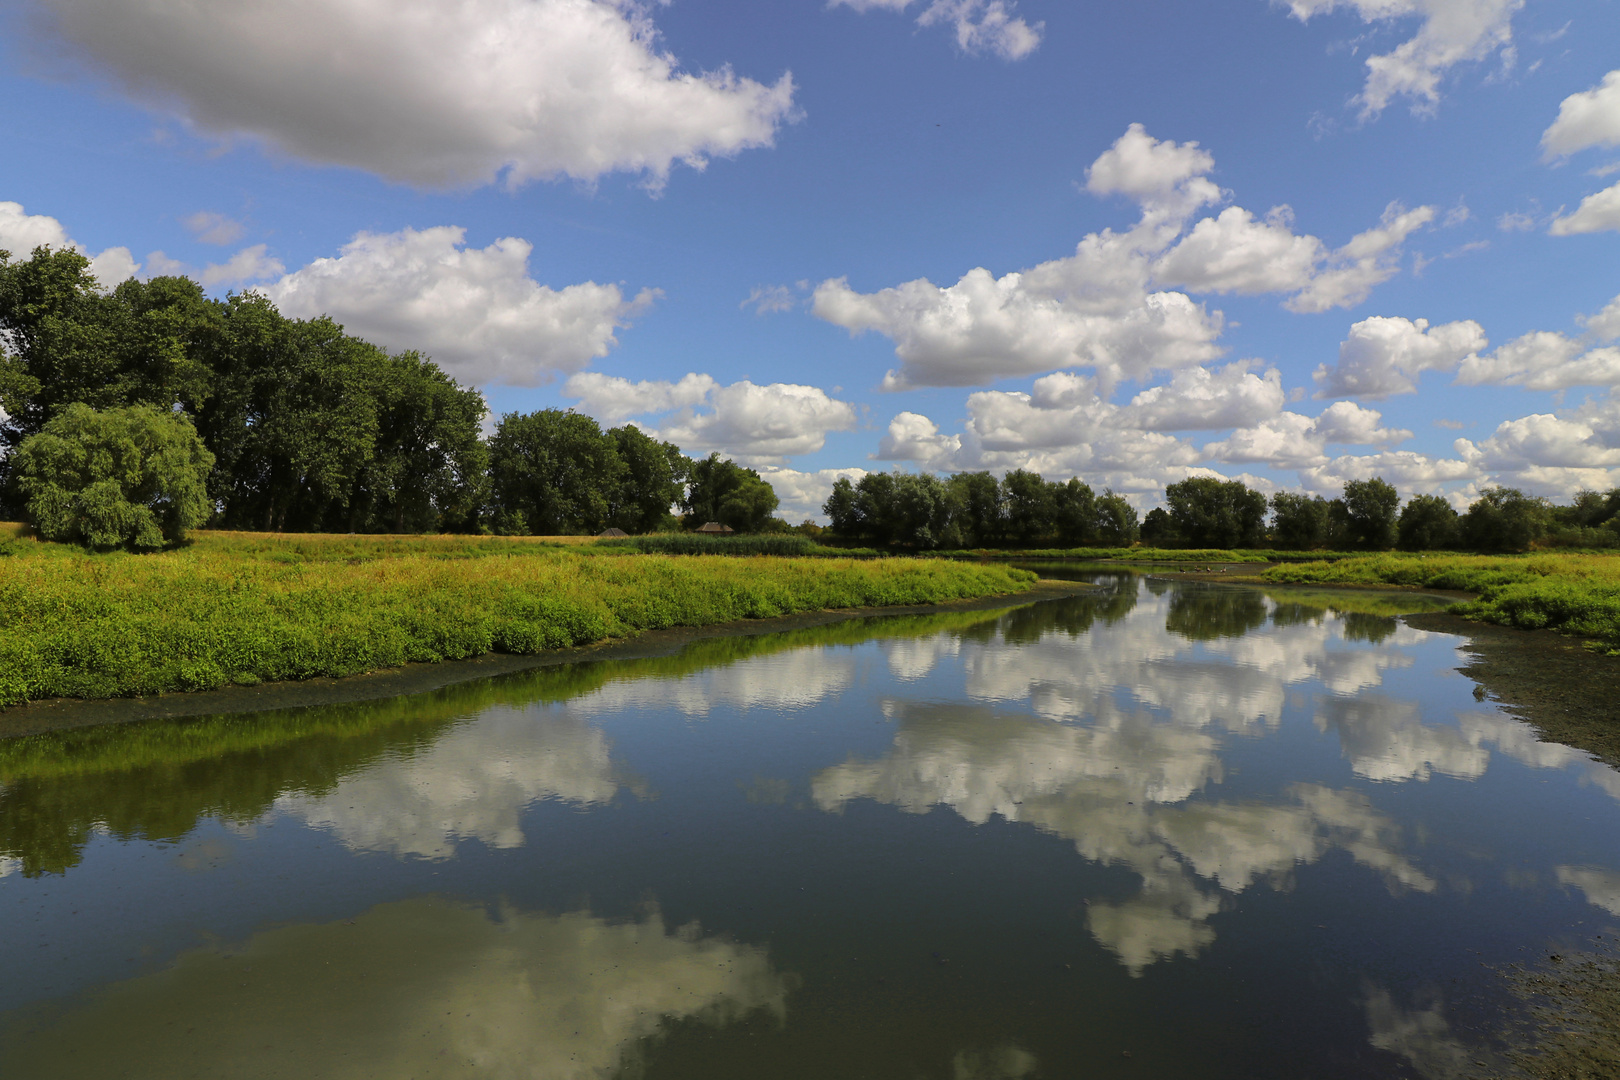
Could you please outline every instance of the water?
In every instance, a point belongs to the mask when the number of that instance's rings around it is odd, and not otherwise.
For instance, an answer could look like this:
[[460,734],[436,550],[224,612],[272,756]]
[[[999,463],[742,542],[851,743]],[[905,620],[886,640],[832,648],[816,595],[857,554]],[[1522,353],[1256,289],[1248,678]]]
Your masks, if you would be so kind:
[[1620,774],[1477,700],[1452,637],[1408,628],[1391,613],[1434,605],[1421,596],[1279,592],[1096,574],[1097,592],[1013,610],[865,620],[787,634],[701,641],[679,656],[532,672],[392,701],[235,718],[125,725],[0,746],[0,1069],[5,1078],[846,1077],[1006,1080],[1024,1077],[1446,1077],[1501,1060],[1502,1034],[1523,1012],[1495,968],[1572,947],[1620,921]]

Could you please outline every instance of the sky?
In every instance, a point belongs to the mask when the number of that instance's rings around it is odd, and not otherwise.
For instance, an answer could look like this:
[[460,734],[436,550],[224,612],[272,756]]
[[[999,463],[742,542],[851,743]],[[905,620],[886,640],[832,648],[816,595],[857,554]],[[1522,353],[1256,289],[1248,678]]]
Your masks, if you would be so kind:
[[91,257],[100,282],[186,272],[217,296],[257,288],[295,317],[329,314],[362,338],[423,353],[486,396],[492,415],[565,407],[750,464],[775,486],[787,518],[816,517],[834,479],[873,471],[1033,470],[1123,492],[1145,511],[1186,476],[1235,476],[1260,489],[1336,494],[1347,480],[1382,475],[1404,494],[1441,493],[1461,507],[1495,483],[1558,499],[1620,484],[1620,2],[1613,0],[1113,0],[670,0],[0,0],[0,250],[72,244]]

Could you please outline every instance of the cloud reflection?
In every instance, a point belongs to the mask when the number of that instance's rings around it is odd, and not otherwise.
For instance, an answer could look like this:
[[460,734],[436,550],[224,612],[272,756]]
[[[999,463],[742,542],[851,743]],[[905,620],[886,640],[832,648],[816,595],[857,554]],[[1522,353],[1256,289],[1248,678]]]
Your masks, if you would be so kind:
[[1557,880],[1563,885],[1576,887],[1581,890],[1588,902],[1620,918],[1620,872],[1593,867],[1559,866],[1556,870]]
[[1311,784],[1293,785],[1279,801],[1233,803],[1196,800],[1194,796],[1223,778],[1214,735],[1139,711],[1111,710],[1086,727],[972,706],[890,701],[884,711],[899,724],[889,752],[875,760],[853,760],[821,771],[811,781],[816,805],[834,813],[856,799],[871,799],[917,814],[944,805],[975,825],[1000,817],[1064,837],[1088,860],[1129,868],[1142,879],[1137,894],[1122,901],[1093,901],[1088,908],[1088,929],[1134,974],[1176,953],[1195,955],[1216,937],[1206,920],[1221,908],[1221,893],[1237,894],[1261,880],[1285,888],[1294,869],[1338,848],[1381,875],[1392,890],[1434,891],[1436,882],[1396,852],[1400,830],[1359,794]]
[[669,934],[656,914],[644,922],[612,923],[582,912],[557,916],[478,907],[422,898],[381,905],[349,922],[295,925],[259,932],[235,952],[206,948],[184,954],[168,970],[113,985],[81,1007],[41,1022],[13,1020],[7,1039],[14,1076],[37,1078],[96,1077],[163,1078],[228,1074],[235,1080],[290,1076],[320,1080],[359,1080],[371,1077],[544,1077],[548,1080],[594,1080],[631,1070],[668,1021],[690,1019],[722,1026],[759,1010],[783,1018],[789,979],[773,970],[764,949],[701,936],[695,925]]
[[331,831],[347,848],[445,860],[453,855],[458,840],[475,839],[493,848],[510,849],[525,844],[520,822],[521,811],[536,800],[549,798],[585,806],[609,803],[622,785],[610,759],[610,744],[602,731],[579,717],[498,706],[483,713],[476,723],[455,727],[426,747],[406,753],[392,753],[347,776],[323,794],[296,792],[278,797],[274,809],[300,818],[313,827]]

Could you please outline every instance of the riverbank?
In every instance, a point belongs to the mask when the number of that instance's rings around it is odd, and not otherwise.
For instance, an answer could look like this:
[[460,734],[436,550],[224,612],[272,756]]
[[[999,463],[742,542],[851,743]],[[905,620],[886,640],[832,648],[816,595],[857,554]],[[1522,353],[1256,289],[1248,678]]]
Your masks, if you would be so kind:
[[631,638],[646,632],[836,609],[887,609],[1020,594],[1030,590],[1037,575],[1010,567],[915,559],[743,558],[589,554],[526,538],[351,536],[202,533],[184,548],[152,555],[88,554],[81,549],[12,537],[0,555],[0,707],[51,698],[123,698],[322,678],[500,654],[527,656]]
[[1259,576],[1266,583],[1397,587],[1472,593],[1475,597],[1453,606],[1452,613],[1473,621],[1527,629],[1549,629],[1584,638],[1611,652],[1620,652],[1620,556],[1544,552],[1513,556],[1442,555],[1392,553],[1272,567]]

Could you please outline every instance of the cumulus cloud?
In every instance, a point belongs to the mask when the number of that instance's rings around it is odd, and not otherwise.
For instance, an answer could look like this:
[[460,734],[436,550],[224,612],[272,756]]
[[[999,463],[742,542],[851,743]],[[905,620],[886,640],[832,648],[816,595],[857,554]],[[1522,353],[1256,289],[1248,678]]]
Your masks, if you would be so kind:
[[[1010,61],[1025,58],[1039,46],[1044,30],[1044,23],[1029,24],[1026,20],[1013,14],[1016,4],[1008,0],[925,0],[925,5],[917,20],[919,26],[943,25],[952,28],[959,49],[968,54],[990,53]],[[913,0],[832,0],[831,6],[847,6],[859,12],[878,10],[902,12],[912,5]]]
[[360,233],[334,258],[323,258],[260,288],[286,314],[299,317],[330,315],[357,336],[397,349],[419,349],[455,377],[470,382],[534,386],[559,373],[576,371],[618,344],[614,333],[656,298],[656,291],[646,290],[627,301],[617,285],[586,282],[555,290],[529,277],[530,242],[514,237],[500,238],[483,249],[466,247],[464,228],[444,226],[384,234]]
[[1405,237],[1433,220],[1434,208],[1389,206],[1380,224],[1332,251],[1319,238],[1294,234],[1285,207],[1260,220],[1237,206],[1198,222],[1182,237],[1193,214],[1223,196],[1208,176],[1214,158],[1195,143],[1157,140],[1135,123],[1087,170],[1087,191],[1100,197],[1123,195],[1138,204],[1142,217],[1129,231],[1089,233],[1071,255],[998,277],[982,267],[969,270],[954,285],[940,286],[924,278],[868,293],[857,292],[844,277],[823,281],[813,293],[812,310],[819,317],[857,334],[873,330],[893,339],[901,366],[886,375],[884,388],[975,385],[1072,366],[1093,367],[1108,386],[1122,379],[1146,379],[1153,371],[1189,368],[1218,358],[1223,319],[1171,285],[1197,292],[1289,292],[1288,308],[1311,312],[1360,303],[1374,286],[1395,273]]
[[860,468],[828,469],[809,471],[800,471],[782,467],[763,466],[757,470],[765,481],[771,484],[779,499],[778,515],[790,521],[796,518],[826,521],[822,508],[839,478],[846,478],[856,484],[868,471]]
[[0,250],[9,251],[14,260],[27,260],[34,248],[41,246],[72,249],[90,258],[90,269],[101,286],[109,289],[136,274],[142,268],[126,247],[110,247],[93,256],[84,247],[72,239],[58,219],[47,215],[30,215],[19,202],[0,201]]
[[1576,210],[1569,214],[1556,217],[1549,226],[1549,234],[1556,236],[1566,236],[1605,231],[1620,230],[1620,182],[1608,188],[1584,198]]
[[1338,362],[1334,366],[1320,365],[1312,376],[1319,386],[1317,398],[1350,397],[1382,398],[1395,394],[1416,393],[1418,376],[1426,370],[1448,370],[1488,345],[1482,326],[1470,319],[1431,327],[1427,320],[1375,316],[1353,324],[1345,341],[1341,343]]
[[1570,155],[1584,149],[1599,147],[1610,148],[1620,146],[1620,70],[1609,72],[1597,87],[1568,96],[1561,103],[1558,116],[1543,134],[1541,143],[1548,158]]
[[945,436],[927,416],[905,410],[893,418],[880,442],[876,459],[888,461],[914,461],[929,467],[948,467],[961,451],[962,439],[960,435]]
[[606,422],[668,412],[658,423],[641,425],[659,438],[672,441],[689,453],[717,451],[749,464],[781,464],[789,457],[815,452],[823,446],[828,432],[852,430],[857,419],[854,407],[812,386],[782,383],[758,385],[746,380],[723,386],[710,376],[690,373],[677,382],[647,380],[638,382],[594,373],[582,373],[568,379],[563,393],[580,399],[582,410]]
[[1205,445],[1203,453],[1213,460],[1229,463],[1264,463],[1280,468],[1304,468],[1326,464],[1325,446],[1330,443],[1366,445],[1390,445],[1412,437],[1412,431],[1383,427],[1381,413],[1349,402],[1336,402],[1314,419],[1292,412],[1282,412],[1254,426],[1238,429],[1225,439]]
[[1511,21],[1525,0],[1287,0],[1290,12],[1301,21],[1340,8],[1349,8],[1369,23],[1422,18],[1417,34],[1388,53],[1368,57],[1365,87],[1356,99],[1363,119],[1375,117],[1398,97],[1410,98],[1414,114],[1431,113],[1438,106],[1440,81],[1455,64],[1500,56],[1505,67],[1514,62]]
[[1455,382],[1464,385],[1516,385],[1535,390],[1562,390],[1577,386],[1620,386],[1620,347],[1592,347],[1620,337],[1620,296],[1595,315],[1576,317],[1586,333],[1575,337],[1552,331],[1532,331],[1504,344],[1486,356],[1471,355],[1460,363]]
[[1122,412],[1123,422],[1151,431],[1213,429],[1248,426],[1281,410],[1286,400],[1279,370],[1269,369],[1259,376],[1252,372],[1248,363],[1236,363],[1217,369],[1201,367],[1184,369],[1175,373],[1169,384],[1152,387],[1137,394]]
[[776,129],[793,115],[793,81],[787,73],[769,85],[736,75],[729,67],[705,73],[686,72],[659,45],[647,8],[602,0],[470,0],[448,5],[428,0],[266,0],[255,4],[156,5],[136,0],[40,0],[47,31],[121,84],[130,95],[218,136],[247,136],[303,161],[359,168],[399,182],[436,187],[485,184],[502,176],[508,185],[564,176],[587,182],[617,170],[644,174],[656,188],[677,161],[701,169],[709,157],[772,144]]

